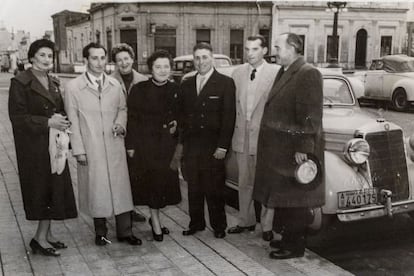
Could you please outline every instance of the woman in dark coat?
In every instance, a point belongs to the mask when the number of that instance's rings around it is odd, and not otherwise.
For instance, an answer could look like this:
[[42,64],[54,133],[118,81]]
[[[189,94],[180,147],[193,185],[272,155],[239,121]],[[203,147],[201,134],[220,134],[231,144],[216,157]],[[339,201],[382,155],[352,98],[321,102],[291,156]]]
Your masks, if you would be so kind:
[[29,70],[22,72],[12,79],[9,94],[9,115],[12,125],[15,143],[20,182],[26,219],[39,221],[36,233],[30,243],[33,253],[39,252],[44,255],[51,256],[57,256],[61,255],[56,249],[66,248],[65,244],[57,240],[53,235],[51,229],[51,220],[60,220],[77,217],[77,210],[67,161],[61,174],[51,173],[51,161],[49,153],[49,132],[51,128],[63,131],[69,127],[70,123],[66,118],[63,106],[63,102],[59,87],[59,81],[55,78],[47,75],[53,64],[54,43],[45,39],[40,39],[32,43],[29,48],[28,57],[33,66]]
[[128,119],[126,143],[129,156],[133,158],[135,172],[131,173],[136,175],[136,181],[131,182],[133,196],[135,205],[149,205],[151,216],[149,222],[151,224],[153,236],[156,241],[163,241],[163,234],[169,234],[168,228],[162,226],[159,217],[159,209],[169,205],[174,205],[181,201],[177,168],[170,168],[177,142],[177,138],[175,133],[176,127],[178,85],[169,81],[172,59],[168,52],[161,50],[150,55],[147,63],[152,73],[152,78],[146,81],[138,83],[132,87],[128,100]]

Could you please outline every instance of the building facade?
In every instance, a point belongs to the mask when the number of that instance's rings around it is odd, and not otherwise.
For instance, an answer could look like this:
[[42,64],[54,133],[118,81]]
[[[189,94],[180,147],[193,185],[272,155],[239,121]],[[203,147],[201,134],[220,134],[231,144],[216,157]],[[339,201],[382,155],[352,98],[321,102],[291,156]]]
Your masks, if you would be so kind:
[[[337,32],[339,37],[338,58],[339,65],[345,69],[354,68],[365,68],[369,65],[371,60],[389,54],[407,53],[407,27],[406,18],[409,7],[407,2],[381,2],[347,2],[346,10],[339,11]],[[307,61],[322,67],[328,66],[331,53],[329,45],[332,41],[333,23],[334,13],[328,9],[327,2],[317,1],[275,1],[273,11],[273,34],[277,35],[284,32],[295,32],[302,36],[304,43],[304,55]]]
[[67,37],[66,24],[80,20],[89,19],[89,14],[87,13],[76,12],[65,10],[51,16],[53,21],[53,28],[55,40],[56,53],[55,58],[56,67],[58,71],[71,71],[72,66],[69,59],[70,55],[68,49],[69,46]]
[[248,35],[260,32],[271,41],[272,11],[272,2],[234,2],[153,2],[92,4],[90,10],[93,39],[104,45],[110,50],[115,43],[124,42],[129,44],[137,51],[136,60],[139,71],[146,71],[146,60],[151,53],[158,49],[166,49],[174,56],[192,54],[192,48],[198,41],[210,42],[215,52],[229,55],[236,64],[243,61],[244,42]]
[[[269,40],[269,53],[274,53],[272,40],[276,35],[286,32],[297,32],[304,40],[303,54],[308,62],[324,67],[328,66],[332,54],[334,12],[328,8],[326,1],[279,1],[189,2],[167,2],[143,1],[132,3],[92,3],[88,15],[64,11],[53,16],[57,23],[64,19],[65,33],[64,38],[58,35],[55,28],[55,36],[60,50],[59,55],[63,65],[81,62],[81,48],[91,41],[99,42],[108,49],[108,58],[111,63],[110,50],[114,44],[121,42],[129,43],[136,51],[136,66],[141,71],[147,71],[146,60],[151,53],[158,49],[166,49],[174,56],[192,54],[192,47],[198,42],[205,41],[212,45],[216,53],[226,54],[236,63],[242,63],[244,58],[244,42],[249,35],[261,33]],[[371,60],[388,54],[409,53],[409,41],[413,40],[414,26],[407,22],[407,13],[414,5],[406,2],[347,2],[346,7],[338,12],[337,31],[339,38],[337,54],[339,65],[345,69],[366,68]],[[68,16],[78,16],[68,24]]]

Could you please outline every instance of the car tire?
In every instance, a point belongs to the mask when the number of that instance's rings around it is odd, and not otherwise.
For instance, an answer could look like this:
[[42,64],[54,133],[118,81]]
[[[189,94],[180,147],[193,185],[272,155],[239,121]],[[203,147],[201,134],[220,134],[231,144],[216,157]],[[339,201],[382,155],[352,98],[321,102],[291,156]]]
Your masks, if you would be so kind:
[[392,101],[393,108],[397,111],[404,111],[407,109],[408,105],[407,96],[406,91],[402,88],[398,88],[394,91]]

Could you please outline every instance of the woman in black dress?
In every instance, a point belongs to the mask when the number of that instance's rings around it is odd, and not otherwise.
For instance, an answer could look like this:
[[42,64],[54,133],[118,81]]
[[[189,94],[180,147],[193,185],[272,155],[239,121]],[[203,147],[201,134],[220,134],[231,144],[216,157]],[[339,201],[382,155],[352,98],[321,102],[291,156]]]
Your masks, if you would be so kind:
[[28,220],[38,221],[37,231],[30,243],[33,253],[39,252],[44,255],[51,256],[57,256],[61,255],[56,249],[66,248],[65,244],[57,240],[53,235],[51,229],[51,220],[60,220],[77,217],[76,205],[67,161],[63,160],[64,167],[61,173],[51,173],[51,160],[49,152],[49,131],[53,132],[66,130],[70,125],[63,108],[63,102],[59,87],[59,81],[55,77],[51,77],[48,73],[53,66],[54,43],[44,38],[31,43],[28,53],[28,58],[32,64],[32,68],[22,72],[12,79],[9,94],[9,115],[12,125],[19,173],[19,177],[25,213]]
[[128,119],[126,143],[128,154],[133,160],[137,179],[131,183],[133,196],[135,205],[147,205],[150,209],[151,217],[149,221],[155,241],[163,241],[163,234],[168,234],[169,230],[161,224],[159,216],[159,209],[169,205],[178,204],[181,200],[181,195],[179,187],[178,170],[170,168],[177,142],[176,128],[178,85],[169,81],[172,63],[172,59],[169,53],[162,49],[153,53],[148,59],[147,64],[152,74],[152,78],[134,85],[128,97]]

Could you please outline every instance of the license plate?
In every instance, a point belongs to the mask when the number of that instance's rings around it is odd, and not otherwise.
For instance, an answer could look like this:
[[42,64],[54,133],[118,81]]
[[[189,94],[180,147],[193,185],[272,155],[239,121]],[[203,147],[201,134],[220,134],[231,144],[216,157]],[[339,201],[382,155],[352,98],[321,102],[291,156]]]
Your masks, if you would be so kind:
[[375,188],[371,188],[369,189],[357,190],[341,192],[338,193],[338,207],[342,209],[348,208],[352,208],[377,203],[378,199],[377,189]]

